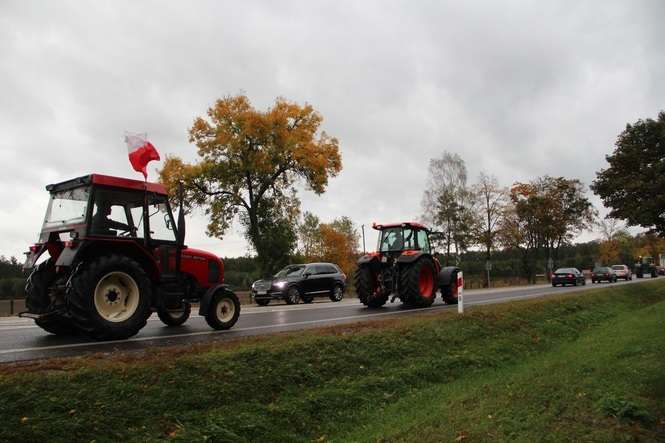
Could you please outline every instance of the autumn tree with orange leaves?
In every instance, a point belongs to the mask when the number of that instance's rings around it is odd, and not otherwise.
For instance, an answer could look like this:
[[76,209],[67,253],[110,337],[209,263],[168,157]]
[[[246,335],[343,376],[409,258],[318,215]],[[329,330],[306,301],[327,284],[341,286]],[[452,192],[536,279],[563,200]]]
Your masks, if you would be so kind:
[[284,264],[296,243],[295,225],[300,205],[295,188],[296,183],[303,182],[307,188],[317,194],[325,192],[329,179],[337,175],[342,169],[338,140],[319,130],[323,117],[308,104],[300,105],[278,97],[272,107],[264,111],[255,109],[245,94],[218,99],[208,110],[206,116],[196,118],[189,132],[189,140],[197,146],[198,161],[190,164],[177,157],[167,157],[159,178],[173,196],[180,180],[185,184],[187,208],[202,207],[209,218],[208,234],[222,239],[236,216],[244,227],[246,237],[256,252],[263,272],[270,272]]
[[346,275],[352,275],[355,268],[359,252],[358,232],[356,226],[349,217],[343,216],[336,219],[329,223],[320,223],[319,218],[308,212],[304,213],[304,221],[300,226],[299,236],[302,256],[307,261],[320,261],[334,263],[338,265]]
[[530,281],[534,281],[535,275],[534,263],[540,253],[544,253],[545,259],[552,262],[555,269],[560,247],[569,243],[583,230],[589,228],[595,219],[596,213],[591,203],[585,194],[585,188],[579,180],[545,176],[526,183],[515,183],[510,191],[511,204],[507,209],[502,220],[500,237],[504,246],[520,250],[522,254],[523,265]]

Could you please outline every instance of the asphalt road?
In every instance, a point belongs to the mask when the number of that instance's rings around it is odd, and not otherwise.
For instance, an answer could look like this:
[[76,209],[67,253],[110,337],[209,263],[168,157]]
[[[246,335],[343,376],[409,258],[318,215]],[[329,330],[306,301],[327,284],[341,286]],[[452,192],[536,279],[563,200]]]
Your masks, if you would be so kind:
[[[234,337],[271,334],[286,331],[301,330],[332,325],[444,310],[457,310],[456,306],[444,305],[439,298],[432,307],[423,309],[404,309],[399,301],[379,309],[367,309],[356,299],[346,299],[339,303],[323,302],[306,305],[270,305],[266,307],[244,306],[237,324],[229,331],[216,331],[210,328],[202,317],[194,314],[185,325],[177,327],[165,327],[154,314],[148,321],[148,325],[137,335],[127,340],[102,342],[97,342],[81,337],[59,337],[47,333],[35,325],[32,320],[13,317],[0,320],[0,363],[80,355],[91,353],[109,353],[119,350],[125,351],[140,350],[157,346],[177,345],[214,340],[226,340]],[[501,303],[524,299],[578,291],[592,287],[608,287],[638,282],[634,281],[621,283],[552,288],[548,285],[483,290],[465,291],[465,307],[486,304]]]

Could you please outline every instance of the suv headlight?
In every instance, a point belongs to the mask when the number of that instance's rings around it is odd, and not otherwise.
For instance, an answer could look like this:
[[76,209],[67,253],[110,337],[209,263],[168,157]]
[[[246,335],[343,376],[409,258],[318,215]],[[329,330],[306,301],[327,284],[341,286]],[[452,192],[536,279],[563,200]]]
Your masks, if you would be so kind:
[[287,282],[285,281],[274,282],[274,286],[279,289],[283,289],[286,286]]

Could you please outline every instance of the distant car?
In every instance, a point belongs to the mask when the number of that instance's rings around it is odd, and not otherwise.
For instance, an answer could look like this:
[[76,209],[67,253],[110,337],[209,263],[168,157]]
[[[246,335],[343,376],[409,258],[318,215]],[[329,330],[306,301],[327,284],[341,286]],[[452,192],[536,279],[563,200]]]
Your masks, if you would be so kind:
[[626,265],[612,265],[612,269],[616,275],[617,279],[622,279],[628,281],[628,280],[632,280],[632,272],[628,266]]
[[613,269],[609,267],[595,267],[592,273],[592,283],[599,283],[602,281],[608,281],[609,283],[613,283],[617,281],[617,276]]
[[658,275],[665,275],[665,266],[660,266],[658,269]]
[[582,272],[575,268],[560,268],[555,271],[552,276],[552,286],[555,287],[560,284],[560,285],[565,286],[566,284],[570,284],[575,286],[580,285],[586,285],[586,280]]
[[296,304],[300,301],[307,303],[311,303],[315,297],[329,297],[332,301],[337,302],[343,299],[346,286],[346,276],[337,265],[330,263],[311,263],[286,266],[271,278],[259,280],[253,283],[251,289],[251,294],[256,303],[262,306],[268,305],[271,300],[284,300],[288,304]]

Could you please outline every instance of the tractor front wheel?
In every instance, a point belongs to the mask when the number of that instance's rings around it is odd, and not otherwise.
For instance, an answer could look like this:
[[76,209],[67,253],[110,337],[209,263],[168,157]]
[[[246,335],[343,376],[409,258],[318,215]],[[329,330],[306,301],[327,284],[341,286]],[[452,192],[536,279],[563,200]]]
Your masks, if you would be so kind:
[[429,257],[422,257],[413,263],[402,268],[400,286],[400,296],[406,305],[416,307],[428,307],[432,305],[436,296],[436,274],[434,262]]
[[163,323],[167,326],[179,326],[185,323],[189,319],[191,312],[191,304],[187,302],[182,302],[181,307],[177,309],[168,309],[165,307],[159,308],[157,312],[158,316]]
[[378,280],[378,273],[372,271],[371,267],[365,266],[359,266],[355,272],[354,279],[357,294],[360,301],[366,306],[372,308],[378,308],[383,306],[388,300],[388,295],[382,293]]
[[89,263],[81,264],[70,280],[66,291],[73,322],[81,330],[93,338],[100,340],[116,340],[128,338],[136,334],[144,327],[151,312],[151,283],[145,272],[137,262],[126,256],[112,254],[101,257]]
[[206,321],[210,327],[219,330],[227,330],[234,326],[239,317],[240,311],[240,303],[236,295],[231,292],[223,291],[218,291],[212,298],[207,314],[205,316]]

